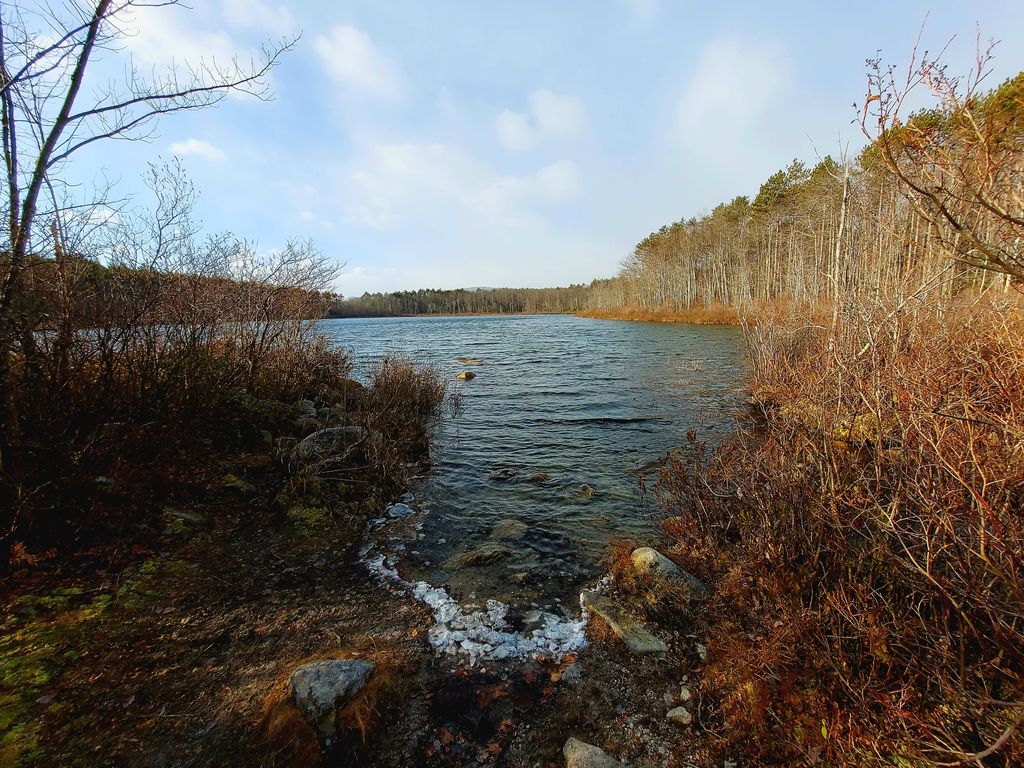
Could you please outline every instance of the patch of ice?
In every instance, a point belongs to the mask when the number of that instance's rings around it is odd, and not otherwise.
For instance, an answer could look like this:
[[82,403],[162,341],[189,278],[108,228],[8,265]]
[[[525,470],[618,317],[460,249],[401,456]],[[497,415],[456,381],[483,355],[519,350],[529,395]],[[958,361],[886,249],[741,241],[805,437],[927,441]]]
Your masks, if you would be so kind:
[[436,624],[428,632],[428,640],[438,653],[467,656],[470,667],[482,660],[503,660],[513,658],[543,657],[560,660],[567,654],[583,648],[586,644],[584,631],[587,621],[586,612],[578,619],[567,618],[540,610],[529,632],[516,632],[508,623],[508,604],[489,599],[484,610],[463,607],[442,587],[436,587],[424,582],[411,583],[403,581],[388,558],[379,553],[372,556],[367,552],[363,560],[370,572],[385,581],[399,585],[431,609]]

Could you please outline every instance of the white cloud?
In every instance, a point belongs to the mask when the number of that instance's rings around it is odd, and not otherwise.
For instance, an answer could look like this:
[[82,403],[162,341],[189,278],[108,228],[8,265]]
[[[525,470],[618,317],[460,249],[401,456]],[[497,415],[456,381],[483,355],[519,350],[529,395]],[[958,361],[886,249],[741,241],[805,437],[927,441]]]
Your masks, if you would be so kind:
[[226,157],[224,151],[217,147],[204,141],[194,138],[190,138],[184,141],[172,143],[169,148],[170,152],[175,155],[180,157],[191,156],[197,156],[214,163],[223,161]]
[[533,116],[540,132],[548,136],[566,137],[578,135],[583,130],[586,119],[586,112],[582,101],[574,96],[556,94],[542,88],[530,94],[529,100]]
[[313,41],[313,46],[331,76],[357,90],[381,97],[394,98],[400,95],[402,88],[402,79],[397,66],[381,53],[368,35],[358,28],[348,25],[339,25],[332,28],[328,35],[317,35]]
[[561,160],[526,176],[505,176],[496,178],[482,191],[471,196],[470,203],[488,214],[496,221],[513,220],[519,217],[522,211],[538,205],[547,206],[560,205],[569,202],[578,196],[580,186],[578,169],[572,161]]
[[581,134],[586,124],[586,110],[582,101],[577,97],[569,95],[560,95],[544,89],[538,89],[529,94],[530,116],[505,109],[495,120],[495,129],[500,142],[507,150],[518,151],[530,149],[544,139],[572,137]]
[[495,127],[499,141],[507,150],[518,151],[528,149],[536,144],[537,136],[527,117],[520,113],[504,110],[495,121]]
[[121,28],[125,31],[125,46],[136,60],[148,65],[167,65],[216,61],[226,64],[237,55],[247,55],[241,52],[230,36],[226,32],[196,29],[187,23],[188,16],[177,7],[137,6],[119,16]]
[[314,213],[308,210],[303,210],[300,214],[300,218],[304,221],[312,221],[316,218]]
[[295,28],[295,21],[289,9],[285,5],[272,6],[262,0],[224,0],[223,14],[226,21],[233,26],[259,29],[279,34],[287,34]]
[[538,217],[543,209],[564,204],[576,198],[580,190],[579,172],[575,164],[563,159],[527,175],[501,175],[474,156],[458,147],[439,143],[423,144],[404,143],[373,147],[370,159],[351,175],[352,186],[348,196],[353,202],[346,210],[348,219],[376,229],[385,229],[400,223],[442,227],[466,218],[467,213],[497,224],[508,224]]
[[659,11],[659,0],[620,0],[628,9],[641,18],[651,18]]
[[[772,141],[775,127],[768,118],[786,113],[776,107],[791,85],[793,76],[785,51],[780,45],[771,43],[742,45],[737,40],[717,40],[708,44],[701,53],[696,70],[677,103],[674,126],[676,144],[703,157],[732,165],[743,163],[762,154],[766,145]],[[785,130],[791,132],[792,124],[786,124]]]

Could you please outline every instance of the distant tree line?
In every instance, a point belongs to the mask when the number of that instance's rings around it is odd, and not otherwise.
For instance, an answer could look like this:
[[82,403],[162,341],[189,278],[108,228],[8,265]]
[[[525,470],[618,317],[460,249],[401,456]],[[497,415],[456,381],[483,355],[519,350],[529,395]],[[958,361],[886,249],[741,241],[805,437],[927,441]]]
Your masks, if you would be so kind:
[[329,311],[329,317],[363,317],[446,314],[573,313],[586,308],[592,287],[580,284],[566,287],[536,289],[532,288],[428,289],[382,293],[365,293],[360,297],[335,300]]

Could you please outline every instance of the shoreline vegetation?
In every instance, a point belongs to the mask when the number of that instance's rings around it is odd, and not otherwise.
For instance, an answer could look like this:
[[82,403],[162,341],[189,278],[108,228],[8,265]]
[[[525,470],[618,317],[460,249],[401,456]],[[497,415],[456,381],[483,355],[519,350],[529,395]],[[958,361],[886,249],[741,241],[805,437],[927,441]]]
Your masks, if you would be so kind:
[[579,317],[594,319],[641,322],[690,324],[701,325],[740,325],[744,315],[740,310],[717,303],[709,306],[697,305],[678,309],[663,307],[642,307],[632,306],[592,308],[576,313]]
[[[97,49],[115,56],[123,42],[119,4],[98,0],[81,17],[71,3],[4,15],[3,147],[6,181],[0,303],[0,766],[182,765],[534,765],[539,759],[615,761],[575,736],[586,735],[619,758],[705,766],[1008,766],[1024,764],[1024,199],[1024,73],[986,91],[988,52],[980,51],[977,72],[955,79],[938,60],[913,58],[905,82],[880,60],[870,61],[867,99],[858,111],[867,146],[858,156],[791,164],[768,179],[752,200],[742,196],[646,236],[613,279],[558,289],[422,291],[369,295],[330,306],[335,266],[307,240],[267,253],[233,234],[205,235],[194,219],[195,192],[179,164],[153,165],[146,176],[152,202],[117,209],[108,189],[87,200],[64,198],[69,157],[86,144],[147,137],[161,115],[210,107],[232,92],[266,98],[267,75],[296,40],[269,45],[248,65],[194,66],[169,79],[134,71],[90,102],[81,83]],[[750,403],[730,441],[706,447],[693,434],[665,459],[654,493],[664,514],[661,542],[621,542],[607,556],[608,579],[587,594],[589,648],[560,666],[536,658],[517,668],[447,669],[429,646],[430,611],[374,581],[357,563],[365,525],[429,468],[431,428],[460,405],[437,370],[388,357],[357,382],[347,353],[329,347],[310,318],[348,312],[427,313],[566,312],[611,319],[741,324],[751,362]],[[321,710],[311,714],[301,683],[325,669],[338,675]],[[933,106],[908,115],[904,104],[927,88]],[[35,13],[55,34],[39,39]]]

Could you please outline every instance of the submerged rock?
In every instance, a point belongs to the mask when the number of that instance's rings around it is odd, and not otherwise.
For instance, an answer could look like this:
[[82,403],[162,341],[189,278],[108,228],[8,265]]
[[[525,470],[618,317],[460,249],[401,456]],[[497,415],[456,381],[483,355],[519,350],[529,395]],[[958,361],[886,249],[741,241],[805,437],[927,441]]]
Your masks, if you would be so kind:
[[513,553],[511,549],[496,543],[487,543],[478,548],[461,553],[451,558],[447,563],[447,567],[455,569],[461,568],[485,566],[495,563],[510,557]]
[[573,498],[578,501],[586,501],[594,497],[596,493],[595,489],[588,484],[584,483],[575,490],[573,494]]
[[523,538],[529,530],[527,524],[519,520],[510,519],[498,522],[491,531],[491,538],[495,540],[517,540]]
[[482,365],[484,361],[482,358],[469,356],[461,356],[457,358],[458,362],[464,365],[470,365],[477,366]]
[[514,479],[518,474],[518,468],[510,466],[502,466],[494,469],[488,475],[488,479],[496,481],[508,481]]
[[707,600],[711,595],[710,589],[700,580],[680,567],[656,550],[649,547],[642,547],[634,550],[631,554],[631,560],[635,571],[641,576],[662,578],[684,585],[689,594],[691,599],[699,601]]
[[563,745],[563,752],[566,762],[566,768],[622,768],[623,764],[595,746],[579,740],[571,736]]
[[463,371],[458,374],[455,378],[461,381],[468,381],[473,379],[477,376],[474,372],[470,371]]
[[580,597],[581,607],[601,617],[608,625],[616,636],[620,638],[632,652],[639,654],[656,653],[663,653],[668,650],[666,644],[620,605],[609,598],[594,591],[583,591]]
[[306,719],[324,741],[329,744],[335,732],[335,712],[337,707],[342,705],[359,693],[365,686],[375,666],[370,661],[351,659],[328,659],[309,663],[296,668],[289,677],[289,688],[296,704]]

